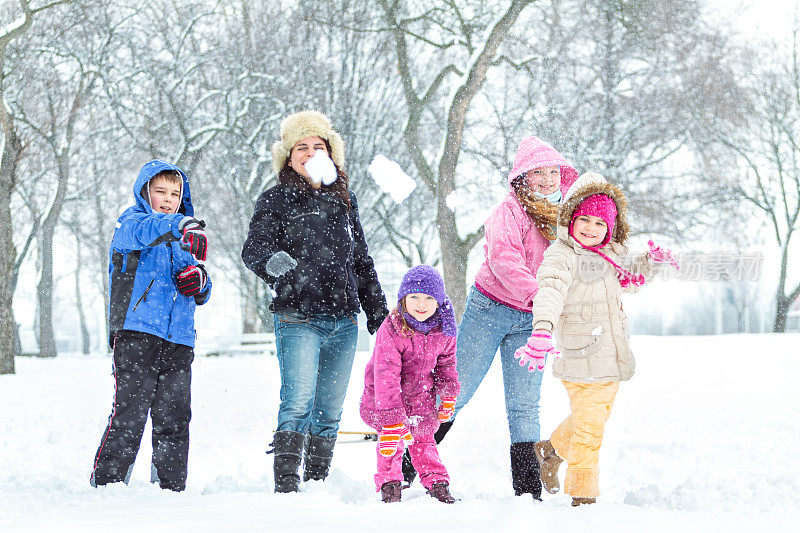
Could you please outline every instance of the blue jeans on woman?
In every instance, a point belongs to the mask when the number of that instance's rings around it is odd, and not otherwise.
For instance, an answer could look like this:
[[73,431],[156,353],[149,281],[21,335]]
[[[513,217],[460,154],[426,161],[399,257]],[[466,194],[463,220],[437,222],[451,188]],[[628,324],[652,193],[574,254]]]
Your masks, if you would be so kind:
[[542,372],[531,372],[520,366],[514,356],[515,351],[526,343],[532,331],[532,314],[516,310],[490,299],[481,293],[473,285],[468,296],[465,311],[458,329],[457,346],[457,369],[462,391],[457,399],[454,418],[470,400],[488,371],[499,348],[504,388],[506,411],[510,433],[511,443],[538,441],[540,436],[539,413],[539,403]]
[[326,315],[308,315],[292,312],[279,312],[274,315],[277,353],[281,375],[280,404],[277,431],[287,430],[329,438],[336,438],[355,354],[358,330],[356,316],[345,315],[337,317]]

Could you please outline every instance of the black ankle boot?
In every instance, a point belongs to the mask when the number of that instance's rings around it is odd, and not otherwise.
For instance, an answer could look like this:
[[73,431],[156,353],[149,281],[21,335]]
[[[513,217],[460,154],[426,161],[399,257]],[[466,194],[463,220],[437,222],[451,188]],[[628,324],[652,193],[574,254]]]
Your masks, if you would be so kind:
[[[407,447],[403,455],[402,470],[405,483],[406,486],[410,486],[416,478],[417,473],[411,461],[409,449]],[[434,435],[434,439],[437,445],[442,441],[451,428],[455,420],[452,420],[448,422],[441,423]]]
[[534,499],[541,501],[541,493],[542,487],[539,472],[539,464],[536,458],[534,450],[534,442],[521,442],[511,444],[510,451],[512,479],[512,484],[516,495],[519,496],[526,493],[531,494]]
[[300,479],[298,473],[306,437],[304,434],[293,431],[279,431],[275,433],[273,443],[275,456],[274,461],[275,492],[279,493],[298,492],[299,484]]
[[332,458],[336,438],[324,438],[320,436],[311,435],[305,451],[304,460],[304,472],[303,481],[316,480],[323,480],[327,477]]

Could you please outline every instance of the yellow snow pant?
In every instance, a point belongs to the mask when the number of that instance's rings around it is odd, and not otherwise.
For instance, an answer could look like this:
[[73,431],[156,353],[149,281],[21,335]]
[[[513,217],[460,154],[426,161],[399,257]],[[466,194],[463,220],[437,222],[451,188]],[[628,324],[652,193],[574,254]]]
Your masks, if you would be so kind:
[[567,469],[564,487],[565,493],[573,497],[596,498],[599,492],[599,472],[598,467],[599,451],[602,441],[605,424],[609,417],[615,396],[619,387],[619,382],[593,383],[578,383],[562,381],[569,395],[572,412],[556,429],[551,436],[550,441],[558,456],[567,461]]

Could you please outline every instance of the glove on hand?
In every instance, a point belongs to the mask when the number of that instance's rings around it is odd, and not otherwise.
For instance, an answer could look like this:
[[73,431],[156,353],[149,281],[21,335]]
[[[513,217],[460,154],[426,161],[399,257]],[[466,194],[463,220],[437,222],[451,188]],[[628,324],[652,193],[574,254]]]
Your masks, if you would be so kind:
[[403,423],[387,426],[383,426],[379,432],[378,443],[378,449],[380,454],[386,457],[390,457],[394,455],[398,452],[400,441],[403,440],[407,446],[413,444],[414,440],[411,434]]
[[207,253],[208,243],[206,233],[204,229],[205,225],[204,221],[198,220],[192,217],[185,216],[181,219],[178,228],[182,235],[180,242],[181,248],[187,251],[199,261],[205,261]]
[[290,255],[286,252],[281,250],[272,255],[266,263],[265,268],[267,274],[276,278],[279,278],[290,270],[297,266],[297,261]]
[[208,280],[208,275],[202,265],[191,265],[179,272],[176,277],[176,285],[179,293],[185,296],[194,296],[201,293],[205,290]]
[[439,422],[446,422],[450,421],[454,413],[454,409],[456,398],[451,396],[446,396],[441,398],[441,402],[437,414]]
[[515,353],[514,357],[520,359],[520,366],[528,366],[529,372],[542,371],[544,368],[547,354],[551,354],[557,357],[561,355],[559,351],[555,350],[550,332],[536,330],[531,335],[528,340],[526,345],[518,349]]
[[367,329],[370,335],[374,335],[378,330],[386,317],[388,315],[388,311],[384,310],[380,311],[377,316],[373,316],[367,315]]
[[666,262],[672,265],[676,270],[680,269],[679,265],[676,259],[675,259],[671,250],[667,248],[663,248],[659,246],[656,246],[653,240],[648,240],[649,254],[653,261],[658,262]]
[[618,271],[617,276],[621,286],[624,288],[633,285],[638,287],[644,285],[646,281],[643,275],[639,273],[637,274],[633,274],[626,271]]

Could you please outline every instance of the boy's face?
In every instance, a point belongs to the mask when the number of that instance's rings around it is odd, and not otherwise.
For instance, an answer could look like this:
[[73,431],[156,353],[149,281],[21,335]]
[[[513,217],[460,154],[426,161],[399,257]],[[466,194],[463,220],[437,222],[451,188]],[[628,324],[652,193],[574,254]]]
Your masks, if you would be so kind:
[[405,307],[407,312],[418,321],[423,322],[432,316],[436,311],[438,307],[438,303],[432,296],[422,293],[414,293],[406,295],[405,299]]
[[173,183],[162,177],[156,177],[149,181],[149,193],[150,205],[155,212],[170,214],[176,213],[181,201],[181,187],[180,182]]
[[579,242],[585,246],[589,247],[596,246],[604,241],[608,228],[607,225],[603,219],[590,215],[582,215],[575,218],[573,225],[573,237]]

